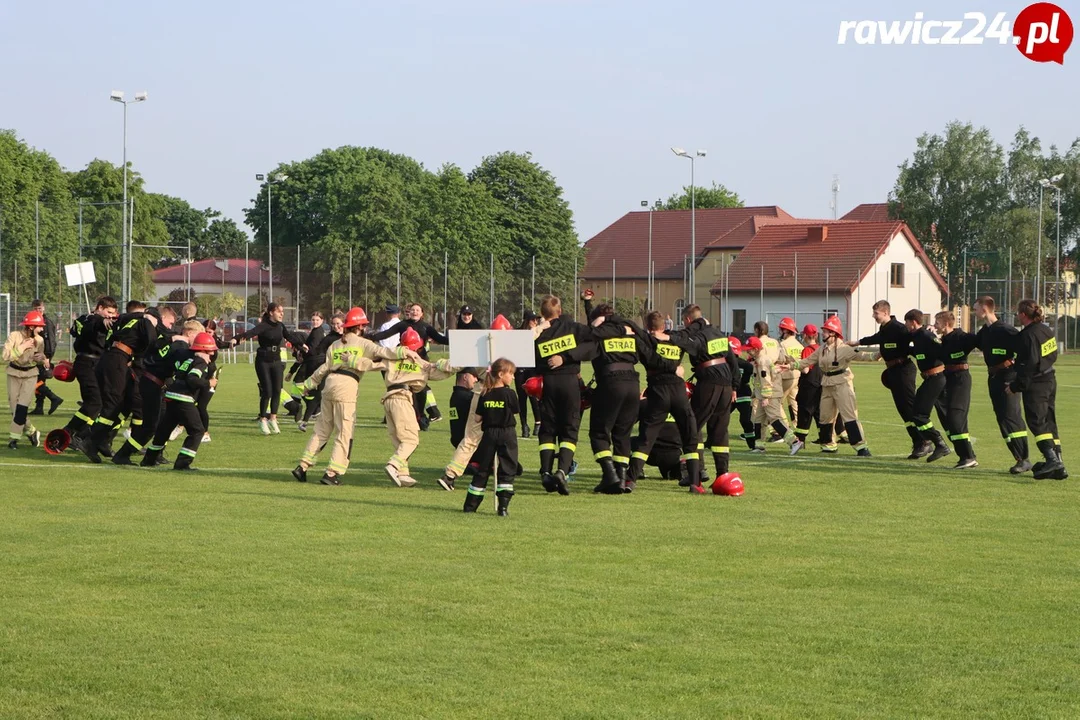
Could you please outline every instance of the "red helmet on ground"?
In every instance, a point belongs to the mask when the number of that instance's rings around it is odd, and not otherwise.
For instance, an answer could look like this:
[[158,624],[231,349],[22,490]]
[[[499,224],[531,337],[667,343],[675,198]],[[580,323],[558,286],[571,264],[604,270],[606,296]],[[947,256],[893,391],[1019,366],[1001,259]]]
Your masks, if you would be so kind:
[[491,325],[491,329],[496,330],[509,330],[514,329],[512,325],[502,314],[498,314],[494,319]]
[[523,387],[524,390],[527,395],[538,400],[542,398],[543,386],[543,377],[540,375],[536,375],[529,378],[524,382]]
[[415,329],[410,327],[403,332],[400,337],[400,343],[407,348],[415,352],[419,350],[423,345],[423,341]]
[[355,307],[350,309],[346,315],[343,325],[344,328],[350,328],[360,326],[368,325],[369,321],[363,308],[359,307]]
[[51,455],[58,455],[62,453],[67,449],[71,442],[71,435],[65,428],[58,428],[49,432],[43,445],[46,452]]
[[759,337],[754,336],[748,339],[744,346],[745,349],[754,350],[759,350],[763,349],[763,343]]
[[74,378],[73,365],[70,361],[62,360],[57,363],[53,368],[53,378],[61,382],[71,382]]
[[25,316],[22,325],[28,327],[45,327],[45,322],[42,312],[31,310]]
[[741,496],[744,492],[744,487],[740,475],[734,472],[729,472],[721,475],[715,479],[711,486],[712,494],[726,496]]
[[823,328],[834,333],[842,339],[843,339],[843,331],[841,323],[837,315],[833,315],[827,319],[823,326]]
[[780,331],[781,330],[789,331],[794,333],[797,332],[797,327],[795,322],[793,318],[787,317],[783,317],[779,324]]
[[816,337],[819,332],[817,326],[811,323],[804,326],[802,333],[805,337]]
[[191,345],[191,350],[198,352],[206,352],[211,353],[216,352],[217,348],[214,337],[211,333],[205,332],[201,332],[196,335]]
[[692,398],[695,390],[695,385],[688,381],[685,383],[686,389],[687,399]]

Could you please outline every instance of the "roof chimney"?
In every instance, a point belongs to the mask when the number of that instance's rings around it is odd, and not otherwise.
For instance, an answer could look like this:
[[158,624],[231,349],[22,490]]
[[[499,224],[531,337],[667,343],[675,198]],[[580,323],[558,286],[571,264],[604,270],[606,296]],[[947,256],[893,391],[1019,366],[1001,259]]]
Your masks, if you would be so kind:
[[809,243],[820,243],[826,241],[828,234],[828,226],[823,225],[821,226],[812,226],[808,228],[808,235],[807,239]]

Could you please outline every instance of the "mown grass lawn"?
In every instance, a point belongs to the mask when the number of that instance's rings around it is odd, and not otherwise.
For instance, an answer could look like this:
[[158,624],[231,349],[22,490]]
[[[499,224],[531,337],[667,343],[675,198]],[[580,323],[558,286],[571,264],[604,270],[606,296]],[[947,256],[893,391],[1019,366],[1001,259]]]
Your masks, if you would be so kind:
[[[593,496],[596,473],[583,434],[581,467],[569,497],[549,496],[538,486],[535,440],[521,441],[525,471],[508,519],[496,518],[491,497],[474,517],[460,513],[463,491],[445,493],[434,482],[451,453],[445,421],[431,427],[412,463],[419,487],[398,490],[381,473],[390,447],[379,419],[380,377],[364,379],[352,468],[341,488],[296,483],[289,475],[307,438],[286,421],[281,436],[263,438],[252,420],[257,402],[252,368],[228,365],[211,409],[213,441],[199,450],[197,474],[91,465],[75,454],[54,458],[26,447],[0,456],[0,718],[713,717],[1080,717],[1080,475],[1063,483],[1013,477],[985,393],[984,371],[977,369],[971,425],[981,468],[954,472],[952,456],[933,465],[904,459],[908,441],[872,366],[859,367],[856,387],[874,458],[821,457],[813,445],[794,459],[775,444],[764,457],[751,457],[735,438],[733,463],[748,487],[743,498],[693,497],[669,482],[648,480],[630,497]],[[1069,357],[1060,365],[1058,407],[1067,462],[1079,448],[1080,366]],[[74,408],[75,387],[53,383],[70,401],[41,428],[59,427]],[[451,384],[435,386],[444,409]]]

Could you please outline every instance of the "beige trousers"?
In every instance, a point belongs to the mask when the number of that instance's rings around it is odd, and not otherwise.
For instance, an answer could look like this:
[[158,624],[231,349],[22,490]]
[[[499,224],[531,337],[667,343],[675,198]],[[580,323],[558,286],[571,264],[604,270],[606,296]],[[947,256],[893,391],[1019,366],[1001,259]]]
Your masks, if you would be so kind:
[[406,391],[393,393],[383,401],[387,423],[387,429],[394,451],[388,463],[393,466],[403,475],[409,475],[408,459],[418,446],[420,429],[417,421],[411,393]]
[[13,414],[13,419],[10,425],[9,436],[11,440],[17,440],[24,434],[28,436],[33,434],[36,429],[28,417],[23,424],[17,424],[14,420],[14,415],[19,405],[25,408],[24,413],[33,405],[34,394],[37,378],[37,373],[28,377],[18,377],[11,375],[7,375],[7,386],[9,405]]
[[328,468],[329,473],[336,476],[344,475],[349,466],[356,414],[356,392],[358,383],[353,379],[343,375],[329,375],[326,379],[322,399],[322,410],[316,421],[314,431],[301,457],[300,464],[305,470],[314,465],[320,448],[327,443],[331,435],[335,436]]
[[481,425],[476,416],[479,395],[474,392],[470,406],[464,437],[457,447],[450,463],[445,469],[445,474],[452,479],[459,477],[464,473],[466,467],[476,450],[483,435]]

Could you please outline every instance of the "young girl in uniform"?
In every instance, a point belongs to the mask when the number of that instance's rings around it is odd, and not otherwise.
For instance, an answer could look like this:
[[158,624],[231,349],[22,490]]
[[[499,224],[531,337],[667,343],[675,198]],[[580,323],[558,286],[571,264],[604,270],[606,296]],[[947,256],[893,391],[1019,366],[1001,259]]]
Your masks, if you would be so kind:
[[501,357],[493,363],[484,380],[484,387],[477,404],[476,415],[480,423],[483,435],[476,453],[478,469],[470,483],[463,507],[464,513],[475,512],[482,502],[494,460],[498,459],[496,483],[497,514],[504,517],[508,515],[508,506],[514,493],[513,480],[518,471],[518,447],[515,426],[519,409],[516,392],[511,388],[516,367],[512,361]]
[[29,410],[38,376],[38,366],[47,368],[49,364],[44,352],[44,339],[41,334],[46,322],[41,312],[31,310],[25,317],[22,329],[15,330],[9,336],[3,348],[3,360],[7,365],[6,370],[9,406],[13,413],[9,434],[8,449],[16,450],[18,441],[24,434],[34,448],[40,444],[40,433],[28,418]]

